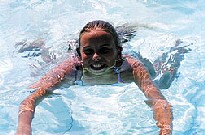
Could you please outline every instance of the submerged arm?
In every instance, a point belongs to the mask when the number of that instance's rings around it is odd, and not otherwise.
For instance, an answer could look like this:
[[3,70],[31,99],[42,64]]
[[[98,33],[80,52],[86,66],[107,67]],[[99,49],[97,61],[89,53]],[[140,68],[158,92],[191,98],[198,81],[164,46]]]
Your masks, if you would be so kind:
[[34,92],[32,94],[22,101],[19,107],[18,124],[16,135],[31,135],[31,125],[32,119],[34,115],[35,110],[36,102],[42,99],[48,92],[47,90],[61,81],[65,76],[67,74],[71,73],[77,65],[78,64],[78,60],[77,58],[75,59],[68,59],[58,66],[50,71],[46,74],[37,82],[31,86],[29,87],[34,88],[38,89]]
[[160,129],[160,135],[171,135],[172,131],[172,112],[170,103],[167,102],[167,101],[160,91],[154,84],[150,77],[149,73],[141,62],[131,57],[128,56],[126,57],[129,64],[130,64],[133,71],[133,76],[136,83],[142,91],[147,98],[148,98],[148,102],[149,104],[152,108],[154,112],[154,118],[157,122],[157,125]]

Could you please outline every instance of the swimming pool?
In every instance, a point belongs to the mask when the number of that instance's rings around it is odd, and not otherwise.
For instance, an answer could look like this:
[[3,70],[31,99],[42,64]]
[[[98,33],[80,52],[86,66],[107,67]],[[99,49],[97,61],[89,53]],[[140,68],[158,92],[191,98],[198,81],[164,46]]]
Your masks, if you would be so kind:
[[[137,32],[135,37],[128,43],[123,45],[126,51],[134,50],[138,51],[152,62],[175,45],[176,40],[183,41],[179,46],[190,48],[190,52],[184,55],[178,70],[178,78],[176,78],[169,89],[163,89],[162,93],[172,105],[174,117],[173,124],[173,135],[205,135],[205,107],[204,103],[205,97],[205,42],[204,38],[205,34],[205,28],[204,24],[205,18],[205,4],[203,0],[186,0],[182,1],[178,0],[91,0],[21,0],[0,0],[0,7],[0,81],[0,134],[14,134],[17,126],[18,106],[23,99],[29,95],[32,90],[27,88],[30,84],[39,79],[41,75],[47,71],[68,55],[68,41],[77,37],[78,33],[87,22],[92,20],[101,19],[108,21],[118,26],[128,23],[133,26],[137,26]],[[34,135],[43,134],[47,135],[66,134],[121,134],[156,135],[158,131],[155,122],[152,118],[152,111],[144,102],[145,98],[135,84],[125,84],[102,86],[75,86],[67,87],[65,84],[53,92],[56,94],[50,96],[41,102],[36,108],[36,112],[32,124]],[[43,53],[39,50],[20,52],[21,46],[28,44],[38,44],[44,42],[43,47]],[[51,56],[47,59],[43,59],[47,56]]]

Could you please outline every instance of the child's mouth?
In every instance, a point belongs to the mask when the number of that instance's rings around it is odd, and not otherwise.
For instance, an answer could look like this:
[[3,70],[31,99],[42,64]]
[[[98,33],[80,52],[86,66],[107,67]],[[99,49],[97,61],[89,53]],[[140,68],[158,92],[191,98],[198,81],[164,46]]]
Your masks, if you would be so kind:
[[99,64],[91,64],[89,68],[88,67],[88,71],[92,73],[93,74],[97,75],[101,75],[107,72],[109,68],[108,69],[108,65],[104,64],[101,64],[97,63]]
[[92,64],[90,65],[91,69],[98,71],[97,70],[99,71],[107,67],[105,64]]

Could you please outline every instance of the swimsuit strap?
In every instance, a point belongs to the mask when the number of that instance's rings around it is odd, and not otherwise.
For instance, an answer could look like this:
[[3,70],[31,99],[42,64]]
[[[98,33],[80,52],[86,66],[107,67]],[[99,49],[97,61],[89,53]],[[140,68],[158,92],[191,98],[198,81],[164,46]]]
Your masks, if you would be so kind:
[[114,67],[114,71],[118,76],[118,83],[124,83],[124,82],[120,76],[120,71],[118,70],[121,70],[117,67]]

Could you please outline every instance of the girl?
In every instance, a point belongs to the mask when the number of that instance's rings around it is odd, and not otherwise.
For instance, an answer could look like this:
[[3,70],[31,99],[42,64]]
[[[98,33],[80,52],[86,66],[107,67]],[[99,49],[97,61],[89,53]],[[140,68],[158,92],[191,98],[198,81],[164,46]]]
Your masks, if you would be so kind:
[[103,21],[98,20],[91,22],[84,26],[79,35],[79,45],[76,50],[79,56],[71,56],[61,64],[56,67],[43,76],[39,81],[29,87],[37,89],[36,91],[29,96],[20,104],[19,111],[18,122],[17,135],[25,134],[30,135],[31,133],[31,123],[34,113],[35,109],[35,105],[38,100],[42,99],[45,94],[49,92],[49,89],[60,82],[66,77],[70,76],[74,76],[76,82],[82,81],[83,85],[108,84],[112,84],[118,82],[129,82],[134,81],[147,98],[149,106],[152,107],[154,114],[154,118],[157,122],[157,126],[160,128],[159,135],[170,135],[172,131],[172,116],[171,105],[167,101],[160,91],[154,84],[151,78],[149,73],[142,63],[137,59],[128,55],[122,55],[122,48],[119,42],[118,35],[114,28],[110,23]]

